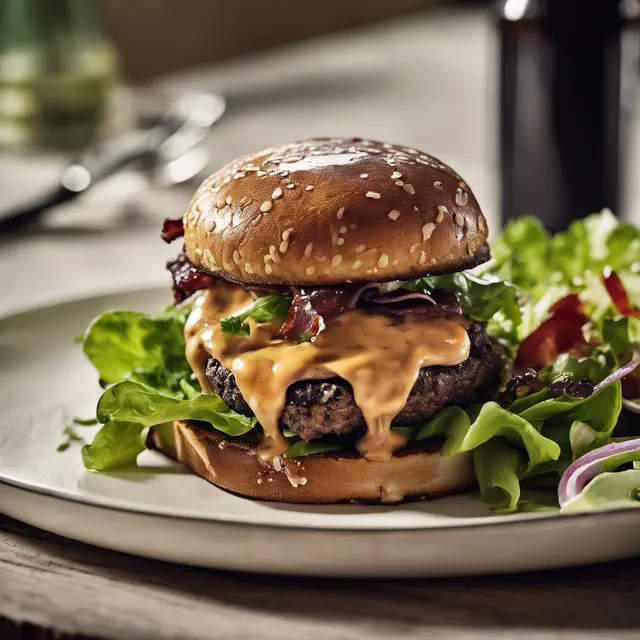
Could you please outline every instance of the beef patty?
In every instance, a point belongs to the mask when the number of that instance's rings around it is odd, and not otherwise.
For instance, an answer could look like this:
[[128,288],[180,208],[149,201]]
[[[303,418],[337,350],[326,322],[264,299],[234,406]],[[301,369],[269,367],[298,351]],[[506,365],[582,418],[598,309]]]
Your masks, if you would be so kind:
[[[426,367],[421,369],[404,408],[393,421],[393,425],[411,425],[434,414],[447,405],[468,406],[482,399],[497,384],[500,367],[500,357],[492,348],[491,343],[480,323],[472,323],[468,330],[471,345],[469,358],[459,365]],[[285,406],[279,421],[280,425],[294,431],[300,438],[308,440],[327,435],[343,435],[362,430],[365,425],[362,413],[355,403],[351,385],[343,379],[337,377],[324,380],[298,381],[287,389]],[[217,360],[212,357],[207,363],[206,374],[214,392],[218,395],[235,411],[246,415],[252,413],[236,383],[234,375]]]

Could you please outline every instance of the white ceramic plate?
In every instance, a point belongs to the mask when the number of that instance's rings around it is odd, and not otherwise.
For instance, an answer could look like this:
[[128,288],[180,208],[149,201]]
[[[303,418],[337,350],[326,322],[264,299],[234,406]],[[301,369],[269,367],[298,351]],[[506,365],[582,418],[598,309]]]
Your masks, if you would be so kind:
[[[168,291],[148,290],[76,301],[24,313],[0,321],[0,511],[37,527],[88,543],[143,556],[210,567],[276,573],[337,576],[439,576],[528,570],[618,559],[640,554],[640,511],[619,511],[584,515],[526,514],[492,517],[475,494],[397,506],[299,506],[252,501],[226,493],[151,451],[140,456],[144,466],[136,471],[100,474],[85,471],[81,464],[79,444],[57,453],[65,422],[72,416],[91,416],[100,392],[96,375],[73,340],[99,312],[108,309],[158,310],[168,303]],[[88,441],[96,429],[77,427]]]

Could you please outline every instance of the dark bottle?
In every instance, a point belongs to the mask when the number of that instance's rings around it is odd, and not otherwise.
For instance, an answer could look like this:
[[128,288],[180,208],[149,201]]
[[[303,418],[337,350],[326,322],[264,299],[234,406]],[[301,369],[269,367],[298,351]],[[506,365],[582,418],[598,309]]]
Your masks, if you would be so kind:
[[500,36],[500,157],[502,173],[501,205],[503,221],[527,213],[538,215],[547,228],[554,230],[565,228],[572,220],[609,207],[615,212],[620,211],[622,142],[625,122],[621,96],[621,58],[624,22],[618,0],[502,0],[496,7]]

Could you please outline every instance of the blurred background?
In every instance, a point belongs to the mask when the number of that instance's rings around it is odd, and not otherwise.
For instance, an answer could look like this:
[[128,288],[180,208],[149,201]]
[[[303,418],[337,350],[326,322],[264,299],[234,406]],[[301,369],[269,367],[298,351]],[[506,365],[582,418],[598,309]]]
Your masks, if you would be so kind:
[[5,310],[86,294],[164,283],[163,261],[177,250],[159,242],[161,219],[180,216],[199,181],[210,171],[237,156],[273,143],[313,136],[360,136],[385,140],[425,150],[455,167],[472,187],[495,233],[509,216],[536,213],[550,230],[566,227],[573,219],[608,206],[617,214],[640,224],[640,112],[638,101],[640,38],[637,0],[502,0],[498,2],[439,0],[325,0],[320,3],[291,0],[134,0],[0,0],[0,266]]

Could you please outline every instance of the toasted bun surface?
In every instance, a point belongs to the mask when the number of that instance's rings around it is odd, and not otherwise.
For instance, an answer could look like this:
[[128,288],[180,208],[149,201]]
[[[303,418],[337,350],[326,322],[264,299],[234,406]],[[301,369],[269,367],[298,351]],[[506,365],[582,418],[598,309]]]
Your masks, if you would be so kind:
[[456,172],[437,159],[410,148],[356,139],[314,139],[276,146],[243,157],[228,164],[202,183],[184,215],[186,253],[192,262],[201,269],[244,284],[332,285],[353,281],[385,281],[462,270],[488,260],[487,241],[488,231],[485,219],[471,190]]
[[471,453],[467,453],[443,458],[437,448],[399,451],[387,462],[373,462],[365,460],[356,453],[343,452],[292,458],[280,457],[269,465],[260,460],[253,445],[226,440],[218,433],[189,421],[175,421],[172,434],[156,430],[152,431],[152,442],[160,450],[190,467],[193,471],[215,485],[235,493],[254,498],[293,503],[334,503],[348,501],[393,503],[404,500],[438,496],[455,492],[472,486],[475,482]]

